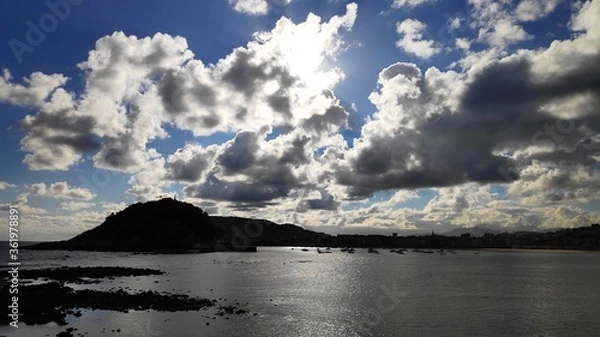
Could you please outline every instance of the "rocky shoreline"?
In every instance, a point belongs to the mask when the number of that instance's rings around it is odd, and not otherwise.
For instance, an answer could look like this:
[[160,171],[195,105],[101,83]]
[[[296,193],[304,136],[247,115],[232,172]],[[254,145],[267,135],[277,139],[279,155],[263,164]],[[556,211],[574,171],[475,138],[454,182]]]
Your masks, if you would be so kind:
[[[118,267],[60,267],[62,268],[23,270],[19,273],[23,284],[19,288],[19,304],[20,312],[26,313],[19,318],[20,322],[27,325],[46,324],[54,322],[59,325],[67,325],[67,315],[78,317],[82,315],[81,310],[108,310],[126,312],[130,310],[181,311],[197,311],[210,308],[216,308],[215,316],[247,314],[247,310],[232,306],[219,306],[216,299],[197,298],[180,294],[160,293],[153,291],[141,291],[133,294],[122,289],[106,291],[88,289],[76,290],[65,285],[66,282],[80,284],[99,283],[102,278],[112,278],[116,277],[161,275],[166,274],[160,270]],[[3,296],[0,300],[0,325],[8,325],[10,321],[8,309],[10,304],[8,296]],[[62,332],[62,336],[69,336],[75,331],[72,327]],[[34,280],[46,282],[41,284],[26,284]],[[0,292],[8,293],[6,282]]]

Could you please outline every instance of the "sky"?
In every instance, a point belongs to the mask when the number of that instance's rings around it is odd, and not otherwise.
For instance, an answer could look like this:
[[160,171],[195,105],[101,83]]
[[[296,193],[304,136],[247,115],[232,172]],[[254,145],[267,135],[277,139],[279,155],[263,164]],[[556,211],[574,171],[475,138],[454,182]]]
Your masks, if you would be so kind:
[[100,224],[106,216],[133,203],[169,196],[195,204],[212,215],[256,217],[330,233],[415,234],[477,226],[508,231],[541,230],[590,225],[600,220],[600,1],[532,0],[388,0],[384,1],[294,0],[135,1],[34,0],[0,2],[0,154],[0,209],[7,220],[10,205],[19,207],[21,240],[65,240]]

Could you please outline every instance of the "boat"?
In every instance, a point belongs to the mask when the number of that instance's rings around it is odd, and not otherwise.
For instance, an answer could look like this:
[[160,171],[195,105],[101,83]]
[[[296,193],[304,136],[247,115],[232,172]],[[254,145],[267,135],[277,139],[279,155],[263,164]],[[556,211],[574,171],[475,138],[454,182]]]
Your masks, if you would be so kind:
[[320,254],[324,254],[323,250],[322,252],[318,247],[317,249],[317,253]]
[[379,250],[378,252],[377,250],[373,248],[369,248],[368,250],[368,254],[369,253],[379,254]]
[[306,252],[310,251],[309,250],[305,248],[304,248],[302,249],[301,250],[301,251]]

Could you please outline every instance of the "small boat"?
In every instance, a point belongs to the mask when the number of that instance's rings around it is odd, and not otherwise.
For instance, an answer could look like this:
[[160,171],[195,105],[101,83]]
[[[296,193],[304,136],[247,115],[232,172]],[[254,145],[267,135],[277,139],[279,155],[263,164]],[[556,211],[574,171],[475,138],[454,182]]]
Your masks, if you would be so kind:
[[354,248],[349,248],[347,251],[347,253],[353,254],[355,252]]
[[369,253],[379,254],[379,250],[378,252],[377,250],[373,248],[369,248],[368,250],[368,254]]
[[324,254],[323,250],[322,252],[318,247],[317,249],[317,253],[320,254]]
[[301,249],[301,251],[306,252],[310,251],[309,250],[305,248],[303,249]]

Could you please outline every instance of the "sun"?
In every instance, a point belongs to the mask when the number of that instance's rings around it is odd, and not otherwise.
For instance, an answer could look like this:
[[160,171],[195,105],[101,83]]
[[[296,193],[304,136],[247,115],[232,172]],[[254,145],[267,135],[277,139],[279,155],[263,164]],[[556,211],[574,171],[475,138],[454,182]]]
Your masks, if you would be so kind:
[[306,29],[296,29],[285,38],[281,40],[280,52],[281,51],[283,65],[288,69],[291,75],[301,80],[306,86],[318,89],[332,88],[339,81],[341,72],[337,67],[325,67],[326,60],[333,59],[332,55],[333,51],[330,47],[328,39],[318,30]]

